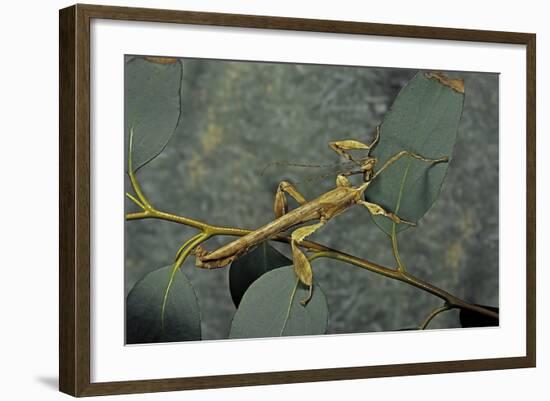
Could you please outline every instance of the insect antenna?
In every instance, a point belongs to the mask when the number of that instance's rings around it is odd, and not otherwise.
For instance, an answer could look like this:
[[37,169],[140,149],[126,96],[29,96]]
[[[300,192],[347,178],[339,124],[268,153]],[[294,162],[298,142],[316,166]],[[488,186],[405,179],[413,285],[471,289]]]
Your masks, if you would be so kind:
[[302,180],[296,182],[296,184],[300,184],[311,183],[317,182],[329,177],[335,177],[335,172],[329,172],[331,173],[326,173],[317,175],[302,179]]
[[260,173],[262,176],[266,174],[270,168],[283,167],[287,167],[298,168],[302,170],[311,169],[321,169],[322,172],[305,175],[301,174],[300,178],[292,180],[294,184],[309,184],[321,181],[329,177],[335,178],[337,174],[343,173],[355,169],[356,165],[353,161],[346,161],[338,163],[326,164],[318,164],[298,163],[282,161],[270,162],[262,168]]
[[298,163],[283,161],[274,161],[276,162],[271,162],[267,164],[261,169],[260,174],[262,176],[270,169],[274,167],[288,167],[309,168],[331,168],[335,169],[343,166],[349,164],[349,162],[345,163],[321,164],[314,164]]

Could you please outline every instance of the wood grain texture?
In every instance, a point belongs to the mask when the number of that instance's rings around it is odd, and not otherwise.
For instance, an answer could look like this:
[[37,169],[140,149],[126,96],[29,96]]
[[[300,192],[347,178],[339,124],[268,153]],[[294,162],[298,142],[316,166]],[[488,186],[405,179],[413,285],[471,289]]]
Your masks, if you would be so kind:
[[526,123],[527,135],[527,174],[526,181],[527,185],[526,202],[527,211],[526,226],[526,292],[527,296],[526,309],[526,315],[527,353],[526,358],[531,367],[536,367],[536,35],[533,34],[528,37],[526,44],[527,50],[527,74],[526,78],[527,96],[527,119]]
[[79,395],[90,383],[90,187],[89,98],[89,18],[76,6],[60,10],[60,192],[60,342],[60,390],[72,395]]
[[87,396],[92,396],[112,394],[120,394],[217,388],[309,382],[362,379],[371,378],[461,372],[532,367],[525,358],[520,357],[516,358],[508,358],[439,362],[345,368],[323,369],[292,371],[198,377],[116,382],[95,383],[86,388],[80,395]]
[[61,391],[71,394],[75,394],[75,385],[74,374],[76,367],[74,356],[76,345],[75,341],[76,335],[74,328],[76,320],[75,307],[76,300],[75,285],[75,208],[74,201],[75,179],[74,150],[75,118],[74,108],[76,100],[75,83],[75,37],[73,33],[75,28],[75,7],[60,12],[60,25],[59,46],[60,50],[59,89],[60,96],[59,103],[60,123],[59,144],[59,260],[59,386]]
[[[164,10],[86,5],[76,5],[60,11],[59,21],[60,33],[60,122],[59,146],[60,152],[60,185],[59,202],[60,230],[59,347],[60,354],[59,383],[61,391],[74,396],[82,396],[227,387],[350,379],[533,367],[536,361],[535,250],[536,191],[535,184],[536,58],[536,39],[534,34],[354,22]],[[197,377],[98,383],[90,383],[90,107],[90,18],[221,26],[402,37],[518,44],[527,46],[527,251],[526,269],[527,289],[527,353],[525,357],[392,365]]]

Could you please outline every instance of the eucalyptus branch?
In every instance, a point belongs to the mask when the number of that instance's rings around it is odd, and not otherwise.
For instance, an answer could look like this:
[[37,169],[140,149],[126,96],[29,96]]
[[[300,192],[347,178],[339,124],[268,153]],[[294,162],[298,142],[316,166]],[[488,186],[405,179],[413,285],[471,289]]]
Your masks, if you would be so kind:
[[361,258],[356,257],[337,250],[329,250],[327,251],[322,251],[315,257],[325,257],[349,263],[384,276],[401,281],[420,289],[440,298],[452,306],[471,310],[493,318],[498,319],[498,313],[490,310],[467,302],[435,286],[416,277],[409,273],[385,267]]
[[[328,247],[316,242],[305,240],[300,245],[314,252],[309,259],[312,260],[317,258],[324,257],[345,262],[384,276],[389,278],[398,280],[420,289],[440,298],[452,306],[471,310],[493,318],[498,319],[498,313],[490,310],[467,302],[433,285],[418,278],[407,272],[401,271],[383,266],[375,263]],[[209,234],[209,237],[220,235],[237,236],[243,236],[253,231],[252,230],[229,227],[210,225],[210,224],[178,215],[159,211],[150,206],[150,209],[139,212],[128,213],[125,220],[158,219],[173,222],[199,229],[205,233]],[[271,239],[278,242],[290,243],[292,239],[288,236],[282,235],[276,235]]]
[[[395,227],[392,232],[392,248],[398,265],[397,269],[392,269],[358,257],[336,250],[315,242],[305,240],[299,245],[314,253],[308,259],[312,260],[323,257],[341,261],[354,265],[389,278],[398,280],[418,288],[442,299],[450,308],[457,307],[468,309],[493,318],[498,319],[499,315],[493,311],[467,302],[437,287],[414,276],[406,271],[400,260],[397,250]],[[173,222],[195,228],[203,232],[194,238],[193,246],[183,247],[178,250],[176,260],[182,259],[182,251],[187,258],[187,248],[190,253],[193,247],[216,235],[239,236],[244,236],[253,230],[213,225],[183,216],[157,210],[151,204],[143,192],[132,168],[132,145],[133,129],[130,134],[130,145],[128,171],[132,187],[138,199],[127,192],[127,196],[143,210],[126,214],[126,220],[157,219]],[[291,238],[285,235],[277,234],[271,239],[278,242],[291,243]]]

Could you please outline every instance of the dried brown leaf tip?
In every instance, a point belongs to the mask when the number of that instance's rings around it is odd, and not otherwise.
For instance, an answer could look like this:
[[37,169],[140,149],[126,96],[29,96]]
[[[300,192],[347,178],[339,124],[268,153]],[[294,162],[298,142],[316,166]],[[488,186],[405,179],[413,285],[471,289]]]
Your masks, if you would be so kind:
[[425,74],[426,78],[435,79],[442,84],[450,87],[457,92],[464,94],[464,79],[453,79],[449,78],[445,75],[439,72],[430,72]]
[[144,59],[150,62],[161,64],[172,64],[177,62],[177,58],[162,57],[146,56],[145,55]]

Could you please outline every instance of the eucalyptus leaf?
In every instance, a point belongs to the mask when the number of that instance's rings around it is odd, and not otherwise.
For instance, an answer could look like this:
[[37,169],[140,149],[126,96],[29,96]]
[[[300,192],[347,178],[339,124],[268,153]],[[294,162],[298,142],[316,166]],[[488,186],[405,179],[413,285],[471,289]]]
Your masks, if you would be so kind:
[[293,265],[291,260],[271,246],[267,242],[263,242],[251,251],[236,259],[231,265],[229,272],[229,283],[231,296],[236,307],[238,307],[241,300],[245,292],[253,282],[265,273],[279,267]]
[[[499,326],[499,319],[490,317],[468,309],[461,309],[459,315],[460,323],[463,328],[482,327]],[[494,307],[482,305],[477,305],[498,313],[500,308]]]
[[125,137],[128,138],[130,130],[133,126],[133,152],[132,156],[134,170],[139,169],[160,154],[174,133],[178,125],[181,111],[181,88],[183,69],[181,62],[175,63],[160,63],[151,61],[141,57],[127,59],[125,67]]
[[167,342],[201,340],[200,311],[195,292],[190,282],[182,272],[176,272],[167,300],[163,322],[162,317],[162,309],[164,294],[170,277],[172,265],[154,271],[148,274],[138,281],[127,296],[126,307],[126,340],[128,344]]
[[[372,155],[378,158],[378,170],[394,155],[403,150],[414,152],[430,159],[437,159],[445,156],[451,159],[464,102],[464,92],[457,80],[447,81],[437,78],[438,76],[419,72],[399,93],[380,127],[380,141],[372,151]],[[408,221],[418,222],[430,208],[440,192],[449,164],[448,162],[432,164],[406,156],[392,164],[373,181],[365,194],[367,200],[378,204]],[[389,235],[392,231],[392,221],[382,216],[372,216],[376,224]],[[396,232],[405,229],[410,226],[404,223],[396,225]]]
[[272,270],[264,274],[251,285],[244,295],[233,319],[229,338],[250,338],[325,334],[327,328],[328,318],[328,308],[325,295],[318,285],[314,283],[313,294],[306,306],[300,305],[300,300],[306,299],[310,290],[299,282],[291,265]]

